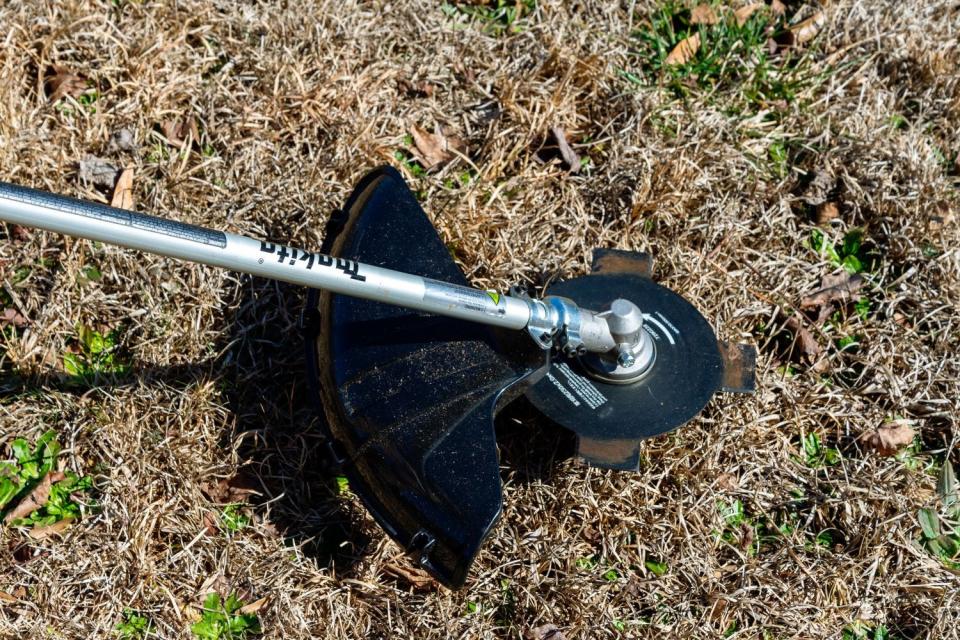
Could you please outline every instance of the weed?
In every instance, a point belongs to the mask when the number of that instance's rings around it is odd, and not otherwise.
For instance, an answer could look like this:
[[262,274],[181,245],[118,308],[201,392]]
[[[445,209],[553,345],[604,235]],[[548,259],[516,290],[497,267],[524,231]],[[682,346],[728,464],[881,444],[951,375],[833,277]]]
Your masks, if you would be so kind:
[[465,615],[476,614],[480,609],[480,605],[477,603],[472,601],[468,601],[465,606]]
[[[692,24],[690,10],[683,4],[671,1],[660,7],[634,35],[639,46],[635,53],[636,69],[620,74],[634,84],[651,84],[653,79],[659,79],[680,99],[695,89],[706,90],[715,95],[721,92],[732,93],[729,108],[732,113],[740,113],[745,106],[762,107],[774,102],[793,102],[802,89],[814,84],[816,78],[811,69],[809,53],[798,55],[791,51],[781,54],[771,54],[766,46],[771,37],[775,38],[783,32],[784,25],[778,20],[772,34],[768,29],[770,20],[768,10],[759,10],[741,25],[729,10],[720,12],[720,20],[714,25]],[[666,58],[676,45],[695,34],[700,34],[701,47],[684,64],[666,64]]]
[[922,534],[922,542],[925,548],[935,556],[947,567],[954,570],[960,570],[960,491],[952,465],[949,460],[945,460],[938,481],[937,490],[941,505],[941,509],[925,508],[919,510],[918,518]]
[[[19,437],[11,442],[13,460],[0,463],[0,515],[4,516],[29,495],[48,473],[55,471],[60,448],[55,431],[47,431],[31,446],[27,440]],[[51,485],[47,501],[25,517],[12,520],[10,524],[17,527],[47,526],[65,520],[75,520],[82,515],[84,507],[76,501],[75,495],[93,488],[91,477],[78,477],[74,472],[66,471],[63,479]]]
[[118,348],[121,330],[113,329],[105,335],[82,324],[78,324],[76,328],[77,336],[75,343],[75,349],[63,354],[64,369],[69,375],[86,382],[98,375],[125,375],[129,370],[129,365],[118,356]]
[[613,628],[619,632],[625,632],[626,628],[626,624],[622,620],[618,619],[614,619],[611,624],[612,624]]
[[855,228],[848,231],[840,240],[835,242],[827,238],[823,231],[819,229],[812,229],[809,241],[809,247],[820,256],[826,257],[829,262],[835,266],[842,267],[852,274],[875,272],[879,266],[879,256],[875,249],[866,241],[863,229]]
[[114,629],[118,637],[122,640],[140,640],[147,637],[151,633],[153,624],[147,618],[140,615],[134,610],[128,608],[123,611],[123,619]]
[[244,513],[244,506],[237,503],[232,503],[225,506],[221,515],[221,521],[222,529],[228,532],[236,532],[250,525],[251,521],[250,517]]
[[651,559],[647,559],[644,563],[645,568],[658,577],[665,575],[669,568],[667,563]]
[[394,156],[395,160],[403,166],[416,178],[423,178],[426,174],[426,170],[424,167],[409,151],[399,149],[395,151]]
[[498,36],[505,34],[519,33],[523,31],[522,21],[536,10],[536,0],[488,0],[484,2],[468,3],[444,3],[440,9],[449,17],[470,19],[481,23],[483,32]]
[[258,616],[253,613],[245,613],[241,610],[245,604],[233,592],[228,596],[225,602],[221,602],[221,597],[215,593],[210,593],[204,602],[201,620],[190,627],[194,636],[202,640],[241,640],[253,635],[258,635],[262,633]]
[[841,636],[842,640],[893,640],[895,636],[891,636],[885,625],[881,624],[871,627],[861,621],[857,621],[843,628]]
[[795,456],[795,459],[808,467],[815,469],[836,465],[841,460],[841,455],[838,449],[826,446],[822,443],[819,435],[815,431],[800,437],[804,455],[802,458]]

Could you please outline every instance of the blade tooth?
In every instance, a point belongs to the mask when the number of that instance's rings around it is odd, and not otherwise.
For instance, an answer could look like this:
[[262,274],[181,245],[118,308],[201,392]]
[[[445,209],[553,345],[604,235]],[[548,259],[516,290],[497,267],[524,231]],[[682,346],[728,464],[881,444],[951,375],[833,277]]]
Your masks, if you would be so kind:
[[651,255],[645,252],[639,252],[599,248],[593,250],[591,273],[626,273],[640,276],[648,279],[652,279],[653,265],[653,260]]
[[637,471],[639,467],[639,456],[640,440],[622,439],[599,439],[580,436],[578,440],[577,454],[593,466],[612,469],[632,471]]
[[718,344],[724,365],[724,369],[720,389],[725,392],[742,393],[753,393],[755,389],[755,382],[756,350],[753,346],[744,344],[731,344],[721,340]]

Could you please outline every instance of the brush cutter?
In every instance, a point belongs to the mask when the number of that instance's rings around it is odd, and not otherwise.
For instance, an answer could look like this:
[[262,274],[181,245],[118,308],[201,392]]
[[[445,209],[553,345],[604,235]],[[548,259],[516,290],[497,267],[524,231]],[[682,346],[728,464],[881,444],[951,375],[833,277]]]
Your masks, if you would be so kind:
[[379,524],[445,586],[460,587],[481,544],[499,518],[503,503],[493,416],[522,394],[549,420],[577,434],[579,455],[595,466],[629,470],[638,468],[640,440],[670,431],[698,414],[717,390],[752,391],[755,353],[749,346],[719,344],[709,324],[688,301],[651,280],[652,262],[647,254],[597,249],[590,274],[553,285],[541,299],[513,290],[508,294],[472,288],[399,173],[382,167],[361,180],[343,210],[330,218],[323,254],[1,183],[0,218],[6,221],[310,287],[304,322],[309,376],[324,406],[329,453]]

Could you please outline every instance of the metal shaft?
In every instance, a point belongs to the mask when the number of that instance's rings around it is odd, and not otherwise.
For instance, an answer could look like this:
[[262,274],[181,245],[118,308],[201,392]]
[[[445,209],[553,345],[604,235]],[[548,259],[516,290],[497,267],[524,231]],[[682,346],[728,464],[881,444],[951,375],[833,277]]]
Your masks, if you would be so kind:
[[542,346],[549,347],[558,339],[569,342],[569,324],[575,321],[574,344],[565,346],[593,351],[607,351],[615,346],[605,320],[592,312],[562,303],[518,298],[447,283],[339,258],[169,220],[0,182],[0,220],[145,251],[151,253],[230,269],[236,271],[438,314],[510,329],[527,329]]

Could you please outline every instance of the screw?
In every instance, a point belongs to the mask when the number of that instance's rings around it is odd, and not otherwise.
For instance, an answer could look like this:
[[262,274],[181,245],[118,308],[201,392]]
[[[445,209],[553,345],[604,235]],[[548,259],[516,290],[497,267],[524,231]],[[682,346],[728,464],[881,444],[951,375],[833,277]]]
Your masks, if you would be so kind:
[[618,365],[623,368],[629,368],[635,365],[635,359],[632,353],[624,349],[619,351],[618,355],[617,360]]

